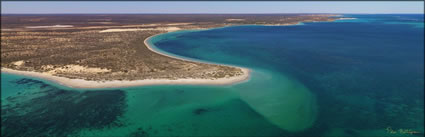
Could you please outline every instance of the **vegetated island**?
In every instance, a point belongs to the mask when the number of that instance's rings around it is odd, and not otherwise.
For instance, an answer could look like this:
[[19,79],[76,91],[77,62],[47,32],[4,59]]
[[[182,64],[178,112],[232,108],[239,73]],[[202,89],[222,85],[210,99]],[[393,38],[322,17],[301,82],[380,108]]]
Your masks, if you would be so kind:
[[144,40],[154,35],[180,30],[203,29],[239,25],[293,25],[302,22],[333,21],[341,17],[337,15],[325,14],[207,14],[117,14],[106,15],[90,14],[44,15],[23,15],[7,14],[1,16],[1,72],[34,76],[54,81],[66,86],[77,88],[100,88],[166,84],[202,84],[221,85],[237,83],[249,79],[249,69],[233,66],[205,63],[182,59],[160,53],[151,49]]

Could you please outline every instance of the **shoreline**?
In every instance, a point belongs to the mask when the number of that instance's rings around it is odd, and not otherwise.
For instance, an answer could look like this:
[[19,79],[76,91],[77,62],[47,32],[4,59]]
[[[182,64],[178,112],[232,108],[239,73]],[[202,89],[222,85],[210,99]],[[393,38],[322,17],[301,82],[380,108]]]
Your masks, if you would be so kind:
[[[125,80],[99,81],[92,81],[81,79],[74,79],[52,75],[45,72],[23,71],[6,68],[1,67],[1,73],[7,73],[27,76],[40,78],[57,83],[64,86],[74,88],[92,89],[93,88],[109,88],[132,87],[142,86],[157,85],[230,85],[239,83],[244,82],[250,79],[250,69],[234,66],[228,65],[223,65],[225,66],[235,67],[241,69],[243,73],[242,75],[230,77],[210,79],[196,79],[192,78],[178,79],[173,80],[169,79],[154,79],[132,80],[131,81]],[[170,55],[154,50],[146,41],[155,36],[162,34],[169,33],[167,32],[161,33],[150,36],[144,40],[144,43],[149,50],[155,53],[172,58],[181,60],[185,61],[196,62],[207,64],[213,64],[211,63],[198,61],[181,58]],[[214,64],[215,65],[222,65],[224,64]],[[170,32],[175,32],[174,30]]]
[[[175,30],[162,33],[155,34],[146,38],[144,41],[145,46],[151,51],[157,54],[176,59],[185,61],[202,63],[205,64],[222,65],[241,69],[243,73],[242,75],[230,77],[210,79],[192,79],[194,78],[176,79],[173,80],[169,79],[154,79],[132,80],[123,80],[101,81],[92,81],[81,79],[74,79],[52,75],[45,72],[23,71],[6,68],[1,67],[1,73],[7,73],[27,76],[40,78],[54,82],[67,87],[76,88],[86,89],[105,88],[111,88],[134,87],[140,86],[161,85],[231,85],[240,83],[248,81],[250,77],[251,70],[247,68],[226,64],[212,63],[206,61],[192,60],[175,56],[169,55],[156,50],[147,42],[152,37],[163,34],[172,32],[190,30],[197,30],[199,29],[182,29],[180,30]],[[229,25],[227,26],[216,27],[210,28],[204,28],[198,30],[216,29],[221,28],[236,26],[244,26],[242,25]],[[283,24],[271,25],[274,26],[286,26],[299,25],[303,23],[302,20],[296,24]],[[244,24],[247,25],[259,25],[257,24]],[[268,25],[261,25],[264,26],[270,26]]]
[[174,80],[166,79],[146,79],[142,80],[122,81],[118,80],[108,81],[90,81],[82,79],[72,79],[63,77],[55,76],[45,73],[36,72],[28,71],[22,71],[14,70],[6,68],[1,68],[1,72],[4,73],[14,74],[27,76],[41,78],[46,80],[51,81],[64,86],[74,88],[88,89],[101,88],[109,88],[132,87],[142,86],[157,85],[230,85],[242,82],[249,79],[249,70],[245,69],[244,71],[244,75],[226,78],[210,79],[194,79],[190,78],[186,79],[178,79]]

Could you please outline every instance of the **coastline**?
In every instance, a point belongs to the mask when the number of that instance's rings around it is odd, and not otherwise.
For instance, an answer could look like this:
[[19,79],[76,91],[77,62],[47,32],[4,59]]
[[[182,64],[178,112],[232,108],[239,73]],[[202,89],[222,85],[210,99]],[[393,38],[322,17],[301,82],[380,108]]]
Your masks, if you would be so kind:
[[[234,67],[242,69],[243,74],[237,76],[221,78],[211,79],[192,79],[194,78],[177,79],[173,80],[169,79],[152,79],[134,80],[128,81],[129,80],[96,81],[92,81],[81,79],[72,79],[64,77],[56,76],[43,72],[25,71],[15,70],[7,68],[1,68],[1,73],[7,73],[27,76],[40,78],[55,82],[61,85],[73,88],[85,88],[89,89],[94,88],[108,88],[131,87],[139,86],[158,85],[230,85],[235,84],[249,80],[250,76],[250,69],[235,66],[225,65],[226,66]],[[186,61],[203,63],[208,64],[212,64],[210,63],[192,60],[176,57],[154,50],[147,42],[150,38],[165,33],[161,33],[150,36],[144,40],[144,43],[148,49],[155,53],[172,58]],[[223,65],[221,64],[213,64],[215,65]]]
[[[64,77],[56,76],[44,72],[24,71],[15,70],[7,68],[1,68],[1,73],[7,73],[42,78],[54,82],[67,87],[76,88],[84,88],[88,89],[97,88],[109,88],[132,87],[140,86],[159,85],[230,85],[239,83],[247,81],[250,79],[250,74],[251,70],[247,68],[226,64],[212,63],[206,61],[194,60],[188,59],[166,54],[156,50],[147,42],[152,37],[163,34],[172,32],[188,30],[202,30],[215,29],[236,26],[244,26],[242,25],[230,25],[218,27],[197,29],[187,29],[171,30],[167,32],[155,34],[145,39],[144,42],[145,46],[151,51],[157,54],[176,59],[185,61],[196,62],[206,64],[220,65],[232,67],[242,69],[240,70],[244,73],[238,76],[210,79],[195,79],[191,78],[177,79],[153,79],[131,80],[122,80],[100,81],[95,81],[80,79],[73,79]],[[296,24],[285,24],[265,25],[261,26],[283,26],[302,25],[302,20]],[[259,25],[257,24],[243,24],[246,25]]]
[[63,77],[55,76],[45,73],[26,71],[21,71],[4,68],[0,68],[2,73],[7,73],[27,76],[41,78],[47,80],[52,81],[61,85],[73,88],[83,88],[87,89],[96,88],[108,88],[131,87],[139,86],[158,85],[229,85],[238,83],[249,79],[249,70],[243,68],[244,74],[238,76],[226,78],[210,79],[178,79],[174,80],[166,79],[147,79],[143,80],[123,81],[116,80],[110,81],[90,81],[82,79],[72,79]]

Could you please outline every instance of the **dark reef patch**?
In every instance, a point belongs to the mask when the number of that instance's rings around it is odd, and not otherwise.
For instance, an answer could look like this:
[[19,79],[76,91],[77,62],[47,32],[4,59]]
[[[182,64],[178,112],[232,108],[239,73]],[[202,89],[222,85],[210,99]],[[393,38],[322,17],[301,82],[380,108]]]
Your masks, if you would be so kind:
[[41,81],[31,79],[25,78],[23,78],[15,81],[11,81],[16,84],[23,85],[25,84],[29,86],[36,84],[40,85],[40,88],[45,88],[51,86]]
[[[9,97],[5,100],[2,100],[1,116],[2,120],[2,126],[1,130],[2,136],[64,136],[75,135],[82,129],[101,129],[111,127],[123,126],[123,123],[119,119],[124,112],[127,106],[125,102],[126,96],[125,92],[121,90],[105,90],[85,91],[81,92],[77,91],[60,89],[47,84],[41,81],[23,78],[15,82],[17,84],[25,84],[33,88],[36,86],[40,89],[35,92],[28,92],[22,91],[16,96]],[[8,103],[4,105],[3,101],[8,101]]]
[[201,115],[209,111],[208,109],[203,108],[200,108],[193,110],[193,114],[197,115]]
[[358,131],[356,131],[352,129],[345,129],[344,132],[345,133],[352,136],[359,136],[357,132]]
[[149,137],[149,135],[147,131],[146,131],[142,128],[138,128],[137,130],[131,133],[130,133],[129,137]]

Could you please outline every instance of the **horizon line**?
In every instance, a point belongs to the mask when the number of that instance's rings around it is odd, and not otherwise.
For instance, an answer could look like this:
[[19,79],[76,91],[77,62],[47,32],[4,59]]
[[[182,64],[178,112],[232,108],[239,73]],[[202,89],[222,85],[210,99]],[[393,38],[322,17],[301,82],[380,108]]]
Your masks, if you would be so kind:
[[166,14],[164,15],[169,14],[425,14],[425,13],[1,13],[1,15],[14,14],[19,14],[34,15],[51,14],[49,15],[62,14],[88,14],[86,15],[93,14]]

